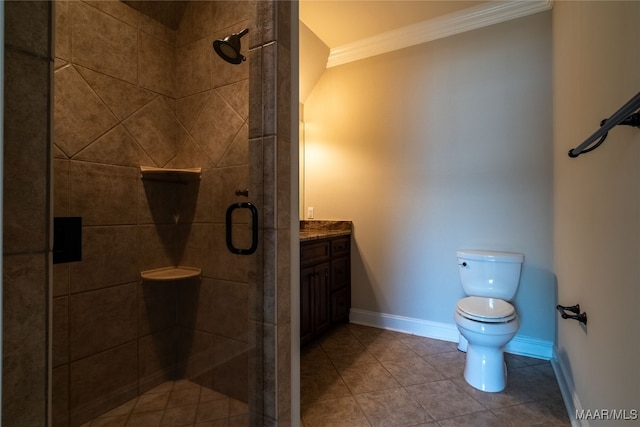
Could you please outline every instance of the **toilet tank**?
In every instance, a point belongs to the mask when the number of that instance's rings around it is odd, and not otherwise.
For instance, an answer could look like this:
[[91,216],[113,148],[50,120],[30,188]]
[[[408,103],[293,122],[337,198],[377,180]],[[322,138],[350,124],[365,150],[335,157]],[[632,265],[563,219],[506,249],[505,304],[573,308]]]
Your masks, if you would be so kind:
[[497,298],[510,301],[514,296],[518,288],[522,263],[525,255],[519,253],[473,250],[459,250],[457,252],[459,275],[466,295]]

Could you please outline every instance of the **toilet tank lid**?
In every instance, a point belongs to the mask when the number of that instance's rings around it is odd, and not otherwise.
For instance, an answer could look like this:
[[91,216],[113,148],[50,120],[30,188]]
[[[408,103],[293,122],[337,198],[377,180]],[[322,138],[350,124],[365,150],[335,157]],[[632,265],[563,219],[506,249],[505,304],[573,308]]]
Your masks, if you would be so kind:
[[486,261],[493,262],[517,262],[522,263],[524,259],[524,255],[519,253],[506,252],[482,250],[457,250],[457,257],[465,259]]

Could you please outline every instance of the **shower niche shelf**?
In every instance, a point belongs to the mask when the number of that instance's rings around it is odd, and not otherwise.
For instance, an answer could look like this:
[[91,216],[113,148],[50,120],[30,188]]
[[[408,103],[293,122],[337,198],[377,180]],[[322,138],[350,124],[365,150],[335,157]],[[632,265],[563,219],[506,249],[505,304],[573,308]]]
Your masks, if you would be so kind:
[[163,168],[140,166],[140,170],[142,179],[177,182],[184,182],[201,179],[201,168],[189,168],[179,169]]
[[153,281],[169,281],[196,278],[201,278],[201,270],[200,268],[184,266],[174,266],[170,267],[165,267],[143,271],[141,273],[142,280]]

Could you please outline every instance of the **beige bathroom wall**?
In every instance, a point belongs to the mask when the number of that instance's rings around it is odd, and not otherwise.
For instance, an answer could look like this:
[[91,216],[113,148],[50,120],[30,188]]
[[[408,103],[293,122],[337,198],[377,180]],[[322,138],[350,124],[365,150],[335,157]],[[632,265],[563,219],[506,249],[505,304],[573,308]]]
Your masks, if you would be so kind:
[[[596,150],[573,159],[567,156],[568,150],[577,146],[598,129],[601,120],[610,116],[640,90],[640,52],[637,47],[640,42],[640,3],[619,1],[607,2],[563,2],[555,2],[553,12],[554,58],[554,263],[558,281],[558,301],[564,305],[579,304],[589,317],[586,327],[575,321],[558,319],[556,351],[562,378],[568,384],[570,408],[589,410],[612,409],[637,411],[640,394],[640,345],[637,338],[640,327],[640,279],[640,156],[640,130],[620,125],[610,131],[606,142]],[[581,425],[617,425],[638,422],[593,419]]]
[[519,338],[534,340],[550,356],[555,333],[556,288],[553,270],[551,62],[551,12],[544,12],[328,69],[304,104],[305,140],[305,207],[314,206],[316,219],[353,220],[352,271],[352,307],[369,313],[394,315],[455,332],[453,314],[457,300],[464,295],[457,270],[456,249],[483,249],[520,252],[526,256],[515,304],[521,320]]
[[324,72],[325,71],[330,51],[329,47],[312,32],[304,23],[300,21],[299,28],[300,47],[299,52],[300,57],[299,62],[300,66],[299,81],[299,93],[300,102],[303,104]]

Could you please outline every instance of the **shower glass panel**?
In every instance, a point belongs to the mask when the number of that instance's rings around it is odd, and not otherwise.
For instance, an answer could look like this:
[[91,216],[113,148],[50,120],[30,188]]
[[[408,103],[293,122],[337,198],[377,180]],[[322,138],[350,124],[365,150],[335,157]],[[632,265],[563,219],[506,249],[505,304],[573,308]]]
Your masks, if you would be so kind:
[[[82,217],[82,261],[54,265],[52,363],[52,417],[54,426],[107,425],[183,425],[226,420],[229,425],[249,425],[249,382],[258,376],[251,366],[261,359],[254,343],[261,341],[252,322],[260,321],[248,306],[259,298],[250,294],[249,276],[260,260],[254,255],[236,255],[227,250],[225,242],[225,211],[229,205],[252,200],[236,190],[250,188],[248,148],[249,60],[235,66],[220,59],[212,50],[212,41],[253,26],[252,2],[192,1],[60,1],[55,3],[55,13],[54,210],[55,217]],[[233,217],[232,234],[238,248],[252,246],[251,218],[241,213]]]

